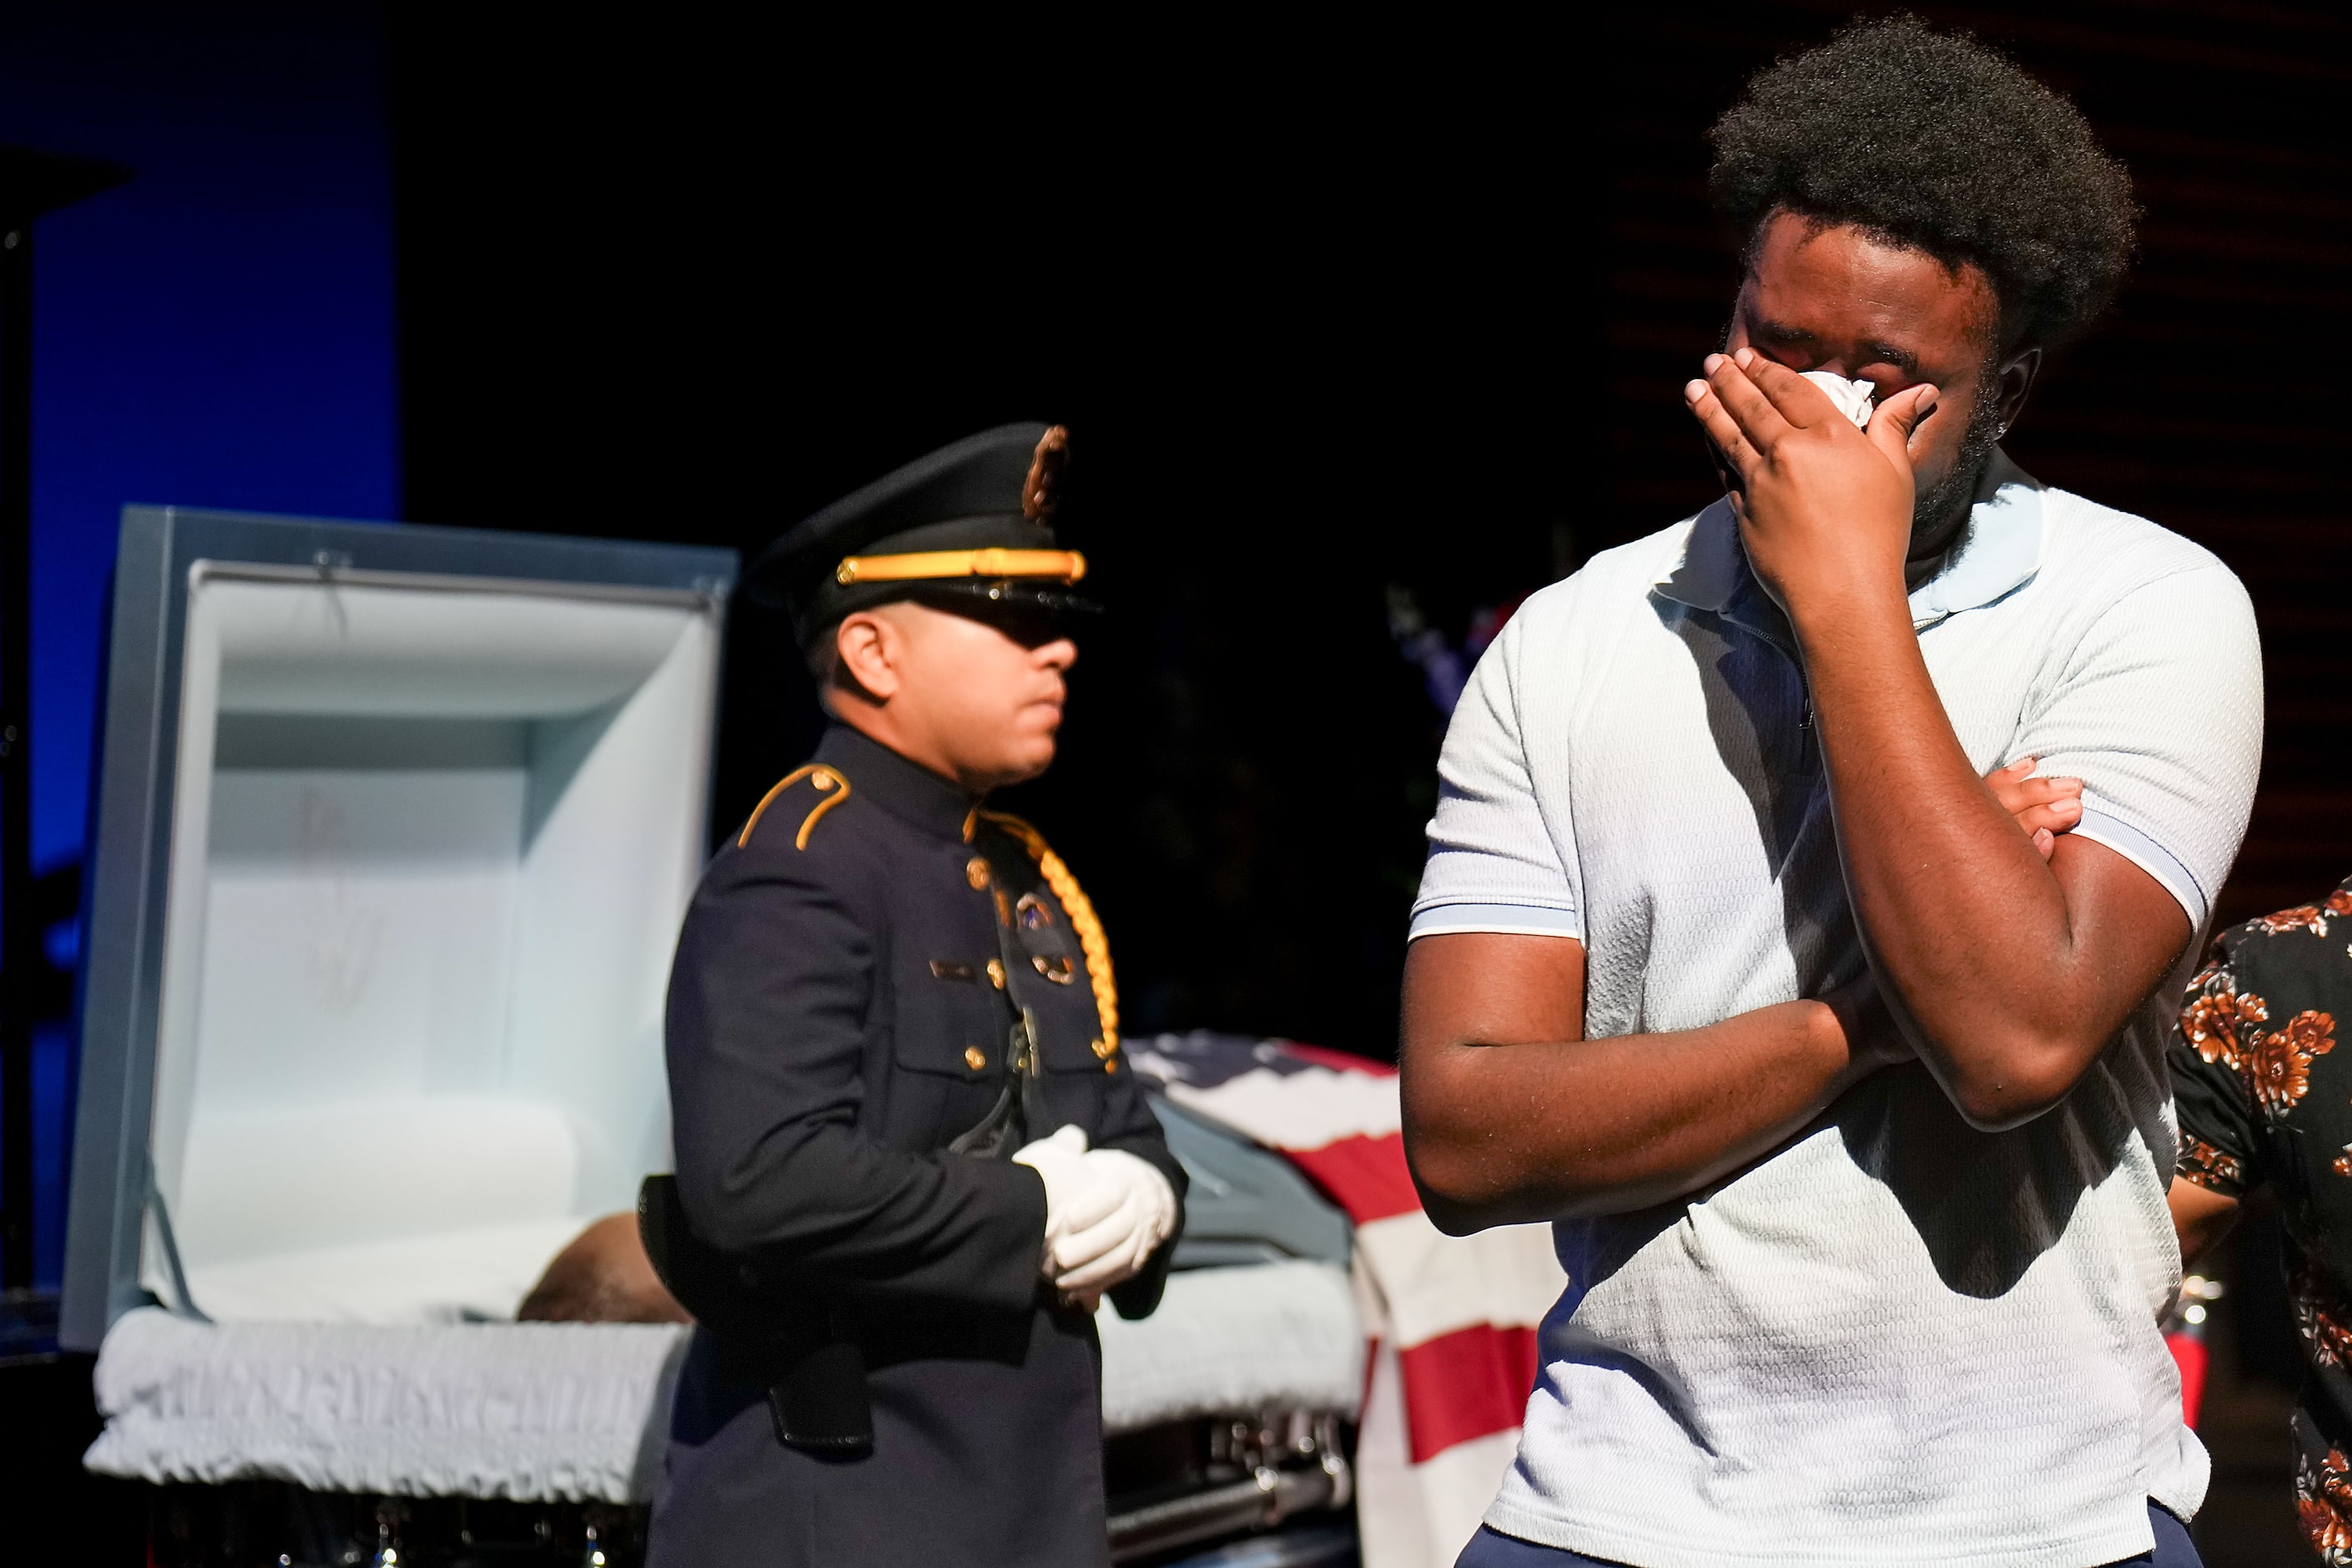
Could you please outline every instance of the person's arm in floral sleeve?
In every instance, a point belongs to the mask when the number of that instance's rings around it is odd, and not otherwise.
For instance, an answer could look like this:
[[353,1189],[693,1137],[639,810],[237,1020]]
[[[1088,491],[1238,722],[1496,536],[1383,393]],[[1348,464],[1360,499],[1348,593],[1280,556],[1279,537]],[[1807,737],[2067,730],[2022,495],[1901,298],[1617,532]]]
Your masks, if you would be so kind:
[[2262,1182],[2262,1121],[2252,1089],[2256,1044],[2268,1019],[2268,1003],[2242,983],[2231,940],[2243,934],[2232,931],[2215,942],[2212,959],[2191,982],[2166,1054],[2179,1123],[2179,1158],[2168,1198],[2184,1264],[2194,1260],[2221,1239],[2235,1224],[2243,1194]]

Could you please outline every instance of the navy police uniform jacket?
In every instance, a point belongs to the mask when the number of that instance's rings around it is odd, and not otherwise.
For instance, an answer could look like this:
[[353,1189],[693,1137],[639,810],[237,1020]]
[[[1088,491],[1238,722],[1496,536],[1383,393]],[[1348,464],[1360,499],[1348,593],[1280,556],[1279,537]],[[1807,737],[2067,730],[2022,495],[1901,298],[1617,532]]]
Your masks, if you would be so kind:
[[[1003,1156],[1066,1121],[1160,1168],[1181,1198],[1185,1179],[1118,1048],[1109,960],[1084,895],[1034,831],[848,728],[835,726],[811,763],[779,785],[708,869],[687,917],[672,975],[667,1036],[677,1175],[667,1241],[648,1207],[648,1243],[698,1323],[684,1370],[653,1518],[652,1563],[1095,1564],[1106,1563],[1097,1345],[1092,1316],[1058,1306],[1041,1275],[1046,1205],[1040,1177]],[[1129,1318],[1152,1310],[1163,1285],[1173,1238],[1109,1301]]]

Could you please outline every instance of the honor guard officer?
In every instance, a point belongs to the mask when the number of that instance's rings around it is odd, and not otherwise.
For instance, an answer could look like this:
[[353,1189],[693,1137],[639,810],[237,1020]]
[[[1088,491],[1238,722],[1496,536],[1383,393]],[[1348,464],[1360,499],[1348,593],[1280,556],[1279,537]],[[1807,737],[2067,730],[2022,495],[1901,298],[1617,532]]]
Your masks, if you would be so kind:
[[667,1026],[677,1175],[648,1182],[640,1221],[663,1278],[697,1318],[653,1518],[650,1563],[667,1568],[764,1563],[1044,1565],[1107,1563],[1095,1308],[1104,1294],[1129,1318],[1157,1306],[1180,1220],[1184,1177],[1119,1052],[1115,984],[1102,929],[1079,885],[1033,827],[983,806],[990,790],[1042,773],[1055,752],[1084,563],[1048,527],[1067,440],[1063,429],[1020,424],[981,433],[914,462],[803,521],[753,565],[750,591],[789,610],[834,720],[813,758],[772,789],[708,869],[685,922],[671,982]]

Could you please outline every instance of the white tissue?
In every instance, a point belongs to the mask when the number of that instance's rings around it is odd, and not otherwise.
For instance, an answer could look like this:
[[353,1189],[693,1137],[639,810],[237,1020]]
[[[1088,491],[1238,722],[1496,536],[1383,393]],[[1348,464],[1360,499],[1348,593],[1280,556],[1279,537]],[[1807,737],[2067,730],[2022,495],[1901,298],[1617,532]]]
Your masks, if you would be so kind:
[[1802,372],[1803,378],[1823,390],[1840,410],[1859,427],[1866,427],[1870,420],[1875,390],[1874,384],[1866,380],[1849,380],[1823,371]]

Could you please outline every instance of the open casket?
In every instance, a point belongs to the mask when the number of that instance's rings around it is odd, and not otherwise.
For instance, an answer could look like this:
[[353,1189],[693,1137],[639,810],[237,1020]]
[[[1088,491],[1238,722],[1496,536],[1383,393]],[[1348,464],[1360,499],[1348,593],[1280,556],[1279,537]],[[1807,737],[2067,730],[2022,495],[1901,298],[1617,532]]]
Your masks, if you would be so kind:
[[702,859],[723,608],[736,563],[730,552],[132,509],[125,513],[116,579],[85,962],[82,1052],[61,1339],[94,1349],[118,1317],[152,1297],[194,1318],[396,1324],[508,1318],[548,1259],[589,1217],[632,1206],[640,1176],[668,1163],[660,1027],[669,947]]
[[[667,1324],[513,1322],[549,1259],[595,1217],[632,1207],[641,1177],[670,1165],[660,1018],[676,930],[702,863],[723,613],[737,559],[726,551],[133,508],[125,513],[115,586],[84,952],[82,1047],[61,1341],[100,1353],[97,1390],[108,1424],[87,1462],[98,1471],[180,1486],[258,1483],[351,1499],[499,1499],[625,1509],[649,1498],[685,1331]],[[1140,1439],[1140,1472],[1218,1477],[1219,1510],[1189,1483],[1139,1492],[1135,1549],[1201,1538],[1221,1519],[1255,1520],[1346,1500],[1330,1423],[1355,1411],[1362,1357],[1341,1258],[1230,1245],[1180,1276],[1153,1320],[1105,1328],[1106,1426]],[[1216,1453],[1167,1459],[1171,1422]]]

